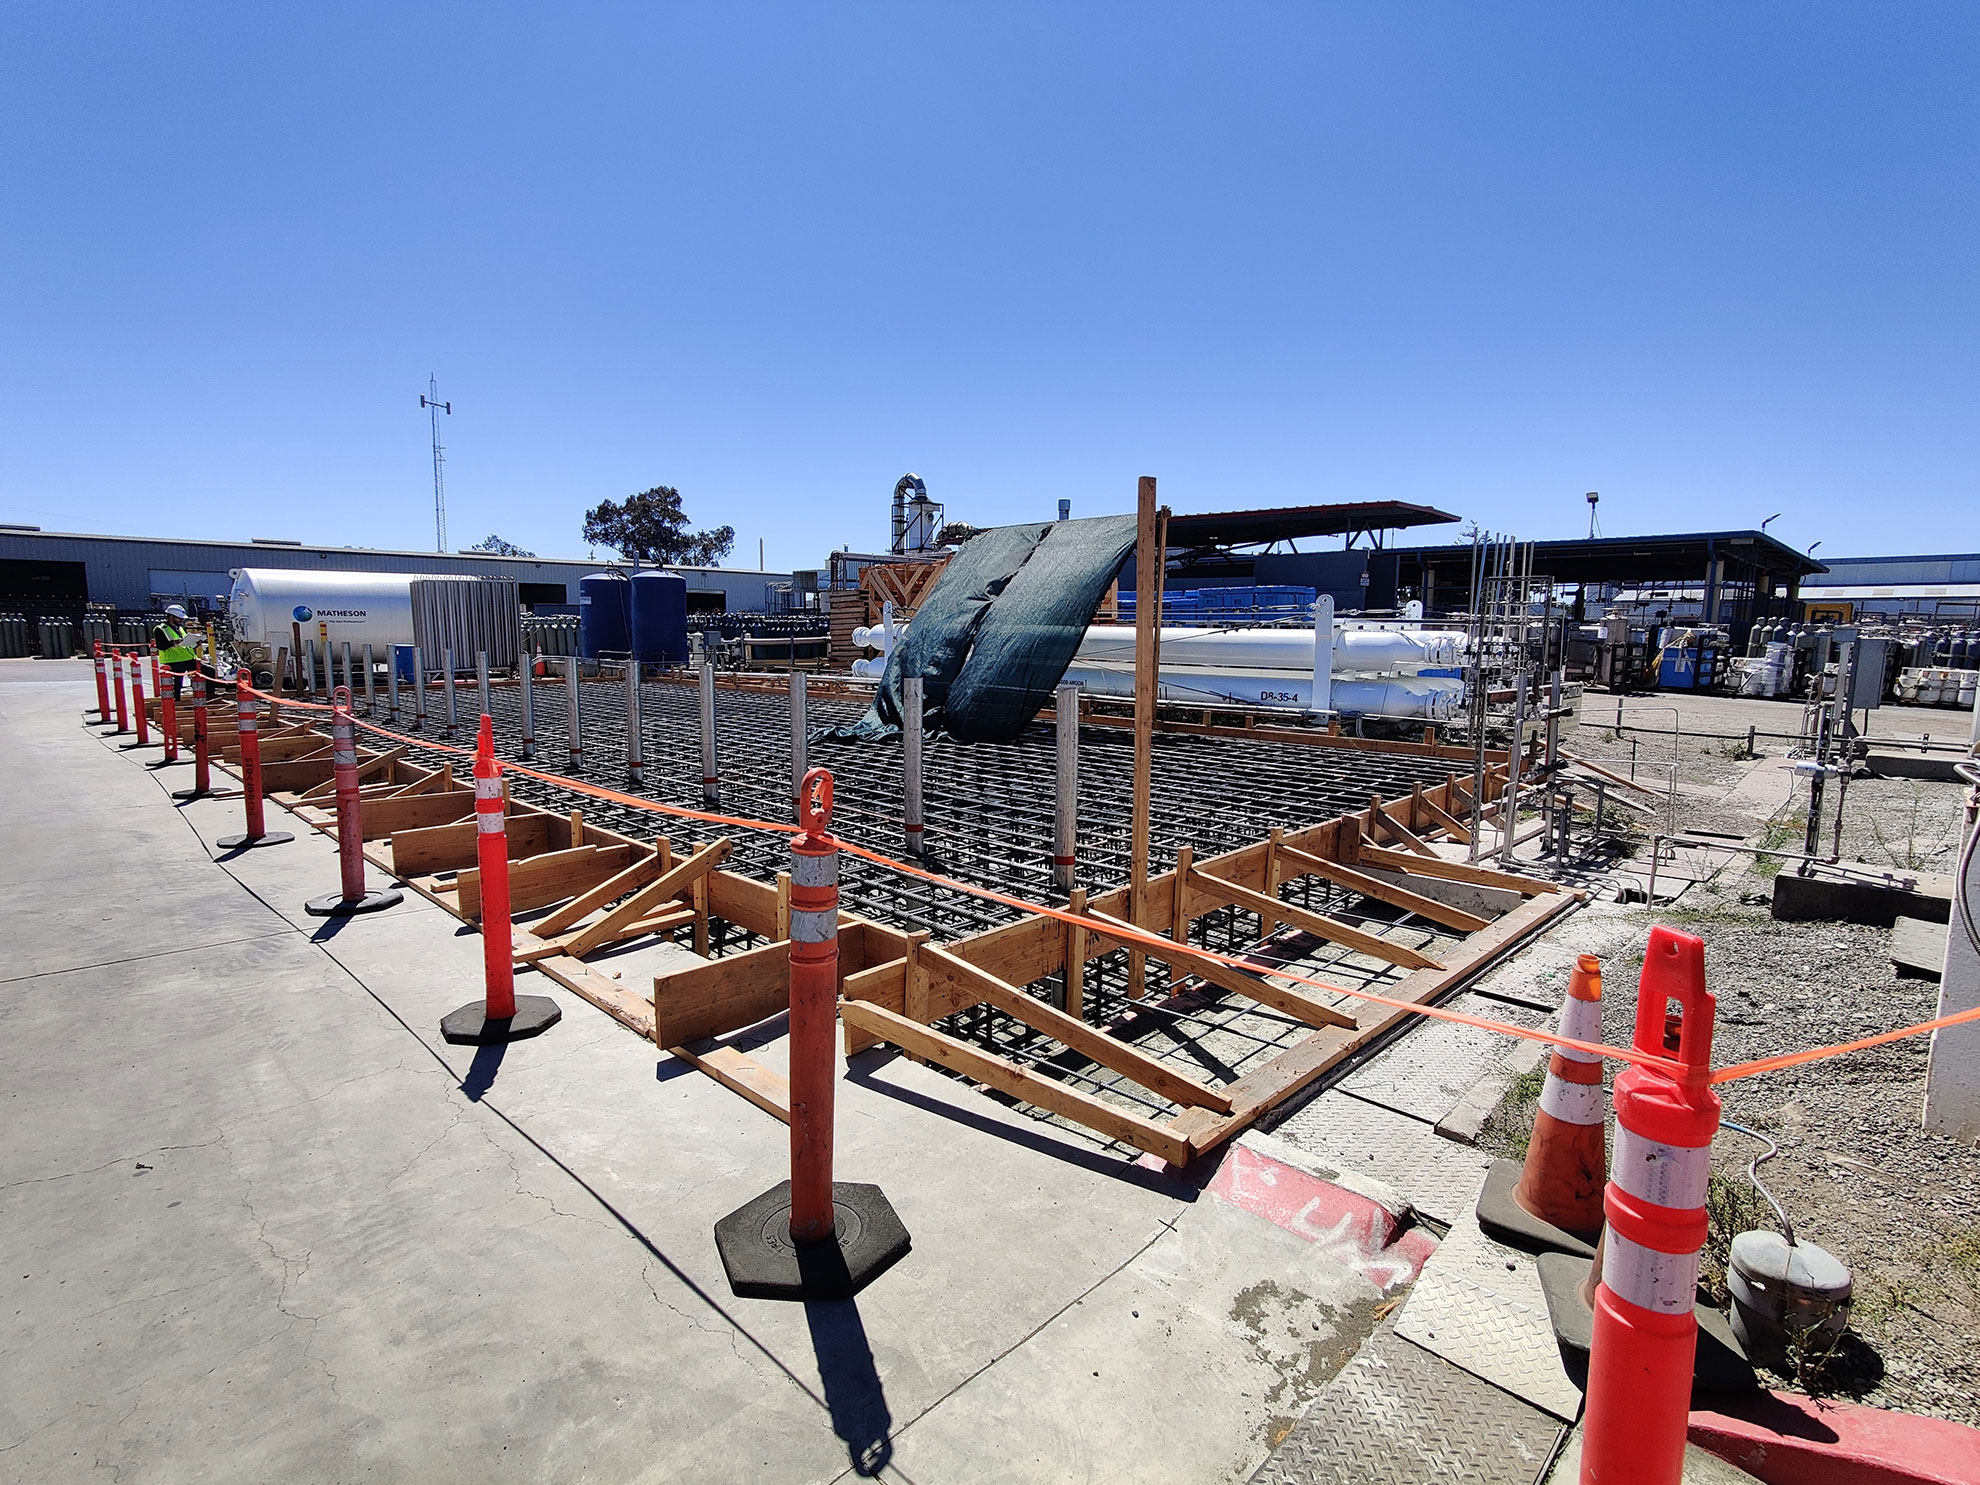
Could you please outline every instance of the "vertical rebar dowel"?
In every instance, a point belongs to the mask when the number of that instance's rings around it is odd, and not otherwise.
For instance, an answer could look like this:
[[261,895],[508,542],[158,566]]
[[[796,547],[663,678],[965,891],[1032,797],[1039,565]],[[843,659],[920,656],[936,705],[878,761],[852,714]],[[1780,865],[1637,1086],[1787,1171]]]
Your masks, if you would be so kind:
[[343,685],[346,690],[355,692],[353,647],[351,641],[344,641],[343,646]]
[[902,677],[903,803],[906,850],[909,856],[918,858],[924,854],[923,731],[923,679],[919,675]]
[[535,715],[533,686],[534,672],[534,659],[528,655],[523,655],[519,675],[522,735],[520,745],[520,758],[525,761],[533,760]]
[[450,740],[457,736],[457,702],[455,682],[455,657],[451,648],[443,648],[442,681],[444,701],[444,736]]
[[411,649],[413,704],[413,730],[418,731],[423,728],[425,717],[425,683],[426,675],[422,650],[416,645]]
[[1521,673],[1514,677],[1514,721],[1506,788],[1502,799],[1500,857],[1501,867],[1510,865],[1517,824],[1518,791],[1524,756],[1524,727],[1526,714],[1527,676]]
[[715,707],[715,674],[712,662],[704,661],[701,669],[699,702],[700,706],[702,779],[704,807],[712,809],[720,806],[720,784],[717,751]]
[[792,671],[789,684],[791,769],[794,818],[801,818],[800,796],[802,783],[807,767],[807,678],[803,672]]
[[478,651],[477,656],[477,673],[479,700],[479,715],[492,716],[489,663],[487,651]]
[[326,638],[323,642],[322,651],[322,692],[327,696],[333,694],[336,689],[334,645]]
[[641,705],[642,701],[639,664],[637,659],[629,659],[626,668],[626,728],[627,770],[629,780],[635,787],[643,784],[643,768],[642,745],[643,726]]
[[399,674],[397,660],[397,646],[390,646],[388,650],[387,683],[388,714],[390,720],[396,723],[399,719],[400,706],[399,695]]
[[1055,702],[1057,753],[1057,783],[1053,869],[1054,886],[1057,891],[1070,894],[1076,884],[1076,852],[1078,813],[1079,733],[1080,686],[1071,683],[1058,686]]
[[363,647],[365,705],[367,716],[375,714],[375,664],[373,646],[367,642]]
[[319,679],[317,669],[316,642],[312,639],[303,641],[305,666],[308,684],[308,692],[312,697],[319,694]]
[[582,723],[580,689],[580,658],[574,654],[565,657],[565,672],[568,714],[567,726],[570,768],[575,772],[582,769]]

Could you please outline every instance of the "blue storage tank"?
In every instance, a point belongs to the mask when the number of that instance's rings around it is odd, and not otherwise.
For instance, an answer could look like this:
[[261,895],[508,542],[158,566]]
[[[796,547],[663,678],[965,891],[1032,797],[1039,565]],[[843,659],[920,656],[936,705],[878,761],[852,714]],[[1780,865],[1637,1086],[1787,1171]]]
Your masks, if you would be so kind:
[[622,573],[595,573],[579,579],[579,655],[583,661],[597,661],[602,657],[623,658],[631,653],[631,584]]
[[678,574],[654,570],[635,572],[630,581],[631,644],[636,657],[643,664],[683,665],[688,659],[687,600],[687,581]]

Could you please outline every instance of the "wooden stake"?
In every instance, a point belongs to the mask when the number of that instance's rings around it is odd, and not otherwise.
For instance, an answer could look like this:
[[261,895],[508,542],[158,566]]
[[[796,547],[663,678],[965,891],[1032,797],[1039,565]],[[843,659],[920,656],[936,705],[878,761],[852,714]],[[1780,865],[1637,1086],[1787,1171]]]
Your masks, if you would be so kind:
[[570,845],[576,847],[584,844],[584,823],[583,814],[580,809],[573,809],[569,811]]
[[[1284,828],[1275,826],[1269,830],[1264,867],[1264,892],[1266,896],[1277,899],[1279,895],[1280,877],[1279,851],[1283,843]],[[1261,942],[1272,935],[1278,927],[1277,920],[1261,913],[1259,937]]]
[[791,919],[791,874],[787,871],[779,871],[776,875],[776,940],[781,941],[789,940]]
[[[1156,502],[1157,479],[1145,475],[1138,480],[1136,560],[1137,564],[1133,760],[1130,855],[1129,918],[1137,927],[1146,922],[1152,793],[1152,738],[1159,678],[1159,639],[1165,555],[1161,547],[1166,524]],[[1145,965],[1143,952],[1131,949],[1128,966],[1128,995],[1137,999],[1145,994]]]
[[1170,938],[1177,943],[1188,943],[1189,916],[1187,912],[1188,900],[1188,874],[1193,861],[1193,846],[1186,842],[1178,848],[1173,884]]

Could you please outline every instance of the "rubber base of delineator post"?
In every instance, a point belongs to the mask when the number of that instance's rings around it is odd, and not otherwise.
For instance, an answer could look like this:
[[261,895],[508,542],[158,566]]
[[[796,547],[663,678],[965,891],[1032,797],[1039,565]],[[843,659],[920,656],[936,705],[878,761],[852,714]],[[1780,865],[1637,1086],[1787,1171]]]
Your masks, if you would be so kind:
[[192,760],[185,758],[168,758],[145,764],[146,767],[155,771],[163,768],[190,764]]
[[174,791],[172,796],[175,800],[188,801],[216,797],[214,791],[209,788],[205,789],[192,788]]
[[1594,1253],[1593,1237],[1568,1232],[1528,1213],[1514,1198],[1514,1190],[1523,1172],[1520,1163],[1501,1158],[1492,1163],[1476,1206],[1477,1221],[1486,1235],[1498,1241],[1530,1252],[1559,1252],[1592,1261]]
[[251,837],[244,834],[219,838],[214,843],[216,849],[227,851],[275,845],[292,842],[295,837],[289,832],[274,831]]
[[[1580,1289],[1590,1272],[1592,1261],[1561,1253],[1542,1253],[1537,1260],[1538,1272],[1563,1366],[1574,1385],[1585,1391],[1593,1325],[1593,1311],[1581,1301]],[[1720,1395],[1746,1393],[1756,1390],[1760,1384],[1724,1313],[1702,1303],[1694,1308],[1698,1332],[1694,1371],[1694,1393]]]
[[344,917],[379,911],[396,905],[403,900],[403,894],[397,887],[378,890],[368,890],[361,897],[350,899],[338,894],[330,894],[307,900],[304,905],[307,914],[319,917]]
[[441,1023],[442,1039],[451,1044],[477,1046],[503,1044],[540,1035],[561,1020],[561,1007],[548,997],[517,995],[515,1016],[507,1018],[487,1018],[485,1001],[470,1003],[445,1016]]
[[800,1243],[790,1237],[791,1183],[785,1180],[715,1224],[715,1242],[733,1293],[740,1297],[811,1301],[844,1300],[857,1294],[910,1251],[909,1234],[878,1185],[856,1183],[834,1183],[835,1231],[829,1239]]

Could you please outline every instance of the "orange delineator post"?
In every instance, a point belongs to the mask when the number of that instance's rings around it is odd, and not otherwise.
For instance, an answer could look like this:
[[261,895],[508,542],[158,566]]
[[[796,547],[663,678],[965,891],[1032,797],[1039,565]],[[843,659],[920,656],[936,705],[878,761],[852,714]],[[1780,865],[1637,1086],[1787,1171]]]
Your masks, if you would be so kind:
[[195,671],[190,677],[191,687],[193,760],[195,770],[192,790],[176,792],[175,797],[182,799],[202,798],[210,794],[210,737],[208,725],[208,703],[206,678]]
[[108,724],[111,719],[111,708],[108,678],[108,660],[101,642],[91,641],[92,653],[98,699],[99,723]]
[[834,1181],[834,1118],[838,1062],[834,1044],[838,999],[838,841],[831,835],[832,775],[821,767],[806,771],[796,796],[801,830],[792,843],[788,956],[790,971],[788,1110],[791,1176],[715,1224],[716,1246],[733,1292],[740,1297],[823,1302],[850,1298],[910,1251],[911,1241],[904,1226],[878,1185]]
[[224,850],[276,845],[293,841],[291,832],[266,832],[262,795],[256,698],[244,671],[237,680],[237,733],[240,751],[240,774],[244,796],[246,829],[241,835],[220,838],[214,844]]
[[141,658],[134,655],[131,659],[131,704],[135,719],[136,742],[129,746],[142,747],[149,746],[149,727],[143,687],[143,668]]
[[819,1241],[834,1234],[833,1149],[837,1071],[833,1045],[837,1000],[838,842],[829,832],[833,777],[824,769],[811,769],[803,780],[799,800],[800,834],[793,840],[790,897],[790,987],[789,1050],[791,1182],[790,1237],[797,1242]]
[[473,768],[485,975],[485,1017],[489,1020],[508,1020],[515,1014],[512,924],[503,787],[493,745],[491,719],[485,714],[481,719]]
[[162,761],[167,764],[176,763],[179,758],[179,752],[175,698],[171,687],[165,686],[159,689],[161,709],[161,728],[164,752]]
[[111,663],[114,676],[115,690],[115,726],[112,735],[120,735],[130,729],[125,684],[125,671],[124,656],[122,650],[112,650]]
[[513,937],[502,766],[495,757],[491,719],[485,712],[480,719],[474,764],[477,859],[481,902],[480,927],[483,940],[485,993],[483,1001],[462,1006],[441,1020],[442,1038],[450,1044],[483,1046],[501,1044],[536,1036],[560,1021],[561,1007],[548,997],[514,994]]
[[360,790],[351,691],[341,684],[332,691],[332,756],[341,892],[306,900],[305,911],[314,916],[348,916],[387,908],[400,902],[404,895],[396,887],[373,892],[366,889]]
[[1708,1220],[1705,1207],[1712,1147],[1721,1105],[1708,1080],[1716,1003],[1705,987],[1703,942],[1658,925],[1651,933],[1640,985],[1633,1042],[1637,1051],[1664,1056],[1666,1006],[1675,999],[1683,1012],[1677,1055],[1683,1077],[1635,1064],[1618,1076],[1613,1092],[1618,1125],[1613,1174],[1604,1203],[1608,1224],[1594,1308],[1581,1469],[1581,1485],[1676,1485],[1681,1480],[1696,1351],[1695,1289]]
[[[1524,1211],[1571,1234],[1595,1234],[1602,1227],[1606,1158],[1602,1059],[1596,1054],[1558,1047],[1552,1049],[1522,1175],[1512,1194]],[[1601,1045],[1601,961],[1593,954],[1581,954],[1569,978],[1568,997],[1562,1005],[1559,1035],[1578,1041]]]

